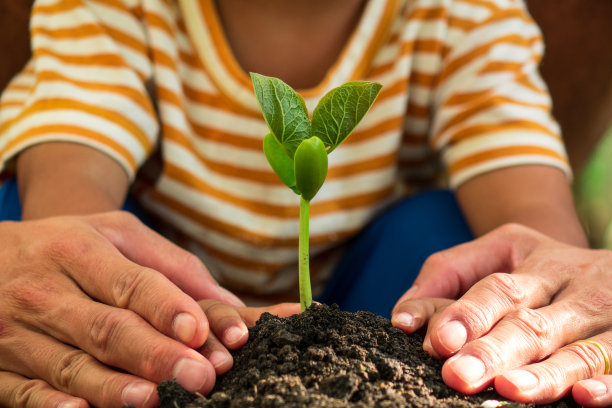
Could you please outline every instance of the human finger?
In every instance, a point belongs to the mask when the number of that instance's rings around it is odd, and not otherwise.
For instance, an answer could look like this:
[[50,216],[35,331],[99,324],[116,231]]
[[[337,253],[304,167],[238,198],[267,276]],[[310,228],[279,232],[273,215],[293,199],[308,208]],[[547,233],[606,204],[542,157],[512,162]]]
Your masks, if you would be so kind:
[[601,375],[593,378],[580,381],[575,384],[572,389],[572,395],[575,401],[582,406],[589,407],[607,407],[612,406],[612,375]]
[[215,300],[201,300],[198,303],[206,315],[212,331],[222,343],[222,344],[231,349],[236,349],[244,345],[248,339],[248,328],[239,312],[236,308]]
[[109,306],[98,302],[93,302],[86,296],[66,293],[61,304],[51,303],[42,305],[44,313],[27,313],[19,319],[28,326],[47,333],[54,338],[83,350],[99,361],[156,383],[175,377],[180,384],[190,391],[204,392],[213,386],[215,379],[215,374],[210,362],[194,350],[160,333],[134,312]]
[[391,320],[392,324],[407,333],[412,333],[424,326],[431,318],[449,305],[455,301],[441,298],[419,298],[417,299],[408,299],[397,304],[393,310]]
[[208,333],[208,323],[204,314],[195,300],[183,292],[163,275],[155,270],[137,264],[124,257],[115,246],[104,237],[91,229],[88,224],[74,226],[69,230],[64,229],[63,233],[57,232],[42,245],[43,256],[47,256],[61,270],[77,284],[79,288],[93,298],[106,304],[131,310],[140,315],[159,331],[192,347],[198,347],[203,344]]
[[5,407],[17,407],[40,408],[54,407],[61,408],[86,408],[90,405],[83,399],[74,397],[56,390],[50,386],[44,381],[36,379],[29,379],[16,374],[4,371],[0,371],[0,406]]
[[[82,406],[88,406],[82,402],[85,400],[95,406],[120,406],[131,404],[140,407],[153,407],[159,403],[155,389],[155,384],[132,375],[117,371],[103,364],[82,350],[76,349],[40,333],[21,328],[12,328],[20,340],[19,346],[11,348],[10,353],[6,353],[6,344],[0,345],[0,369],[29,378],[38,379],[23,385],[18,376],[10,376],[9,381],[26,392],[33,393],[24,397],[36,401],[42,398],[67,400],[65,402],[75,402]],[[22,398],[23,396],[13,394],[14,398]],[[34,386],[36,390],[30,390],[27,386]],[[7,390],[10,399],[12,394]]]
[[198,302],[206,314],[211,326],[211,332],[205,344],[199,351],[214,365],[218,375],[229,370],[233,363],[233,358],[226,348],[235,349],[241,347],[247,342],[249,333],[246,325],[253,326],[262,313],[267,312],[283,317],[298,313],[301,311],[299,303],[287,303],[264,307],[234,307],[216,300],[202,300]]
[[217,299],[236,306],[244,306],[243,302],[236,296],[218,284],[198,257],[174,244],[142,223],[138,218],[127,212],[118,211],[93,216],[95,228],[119,249],[123,255],[137,264],[151,268],[160,272],[187,294],[196,300],[205,299]]
[[263,313],[268,313],[280,317],[286,317],[301,313],[301,308],[299,303],[282,303],[263,307],[241,307],[237,309],[247,326],[250,327],[254,326]]
[[[506,372],[496,378],[495,383],[496,390],[505,397],[521,402],[533,401],[537,403],[547,403],[555,400],[570,392],[571,387],[578,382],[601,376],[609,365],[609,359],[612,352],[612,331],[592,337],[587,341],[573,342],[560,349],[543,361]],[[577,388],[579,398],[581,388]]]
[[570,308],[560,302],[546,307],[535,309],[521,307],[509,313],[493,327],[489,333],[468,343],[454,356],[443,365],[442,375],[446,384],[461,392],[473,393],[484,389],[496,375],[505,370],[523,366],[544,359],[554,351],[576,338],[577,334],[588,330],[592,322],[582,319]]
[[430,332],[429,327],[436,324],[441,312],[447,307],[454,302],[454,300],[441,298],[420,298],[418,299],[409,299],[397,304],[393,311],[392,318],[392,324],[408,333],[411,333],[421,328],[426,324],[428,329],[425,333],[423,341],[423,350],[436,358],[442,357],[435,351],[431,345]]
[[218,339],[215,334],[211,332],[208,337],[206,342],[198,351],[211,362],[215,369],[215,371],[218,376],[223,374],[230,370],[233,364],[233,358],[231,354],[222,343]]
[[[493,273],[472,286],[463,296],[454,303],[446,308],[434,325],[430,325],[428,332],[433,347],[439,355],[448,358],[467,343],[489,332],[500,319],[520,308],[535,308],[543,305],[547,305],[559,288],[560,280],[547,278],[548,273],[541,273],[537,275],[524,273],[518,271],[512,274],[506,273]],[[529,269],[528,265],[522,269]]]
[[549,239],[535,231],[517,224],[506,224],[474,240],[431,255],[424,263],[412,287],[400,298],[398,302],[413,298],[427,297],[456,299],[464,293],[474,284],[490,274],[497,272],[511,272],[530,254],[537,243]]
[[283,303],[269,306],[259,307],[233,307],[214,300],[200,300],[199,304],[205,312],[210,323],[211,329],[222,342],[226,346],[231,349],[236,349],[244,345],[248,339],[248,330],[247,326],[254,326],[256,322],[264,312],[267,312],[280,317],[285,317],[302,312],[299,303]]

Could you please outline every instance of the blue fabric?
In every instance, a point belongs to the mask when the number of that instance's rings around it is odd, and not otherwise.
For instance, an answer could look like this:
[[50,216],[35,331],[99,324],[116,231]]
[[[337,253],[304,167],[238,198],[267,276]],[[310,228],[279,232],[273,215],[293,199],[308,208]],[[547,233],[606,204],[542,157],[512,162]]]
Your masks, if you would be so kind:
[[350,311],[366,310],[388,317],[396,301],[412,284],[427,257],[436,252],[470,240],[473,236],[452,192],[445,190],[437,190],[415,195],[395,205],[377,218],[353,240],[348,250],[339,263],[323,293],[317,300],[325,304],[337,303],[343,310]]
[[17,183],[15,179],[10,179],[0,187],[0,221],[17,221],[21,220],[22,211],[17,187]]

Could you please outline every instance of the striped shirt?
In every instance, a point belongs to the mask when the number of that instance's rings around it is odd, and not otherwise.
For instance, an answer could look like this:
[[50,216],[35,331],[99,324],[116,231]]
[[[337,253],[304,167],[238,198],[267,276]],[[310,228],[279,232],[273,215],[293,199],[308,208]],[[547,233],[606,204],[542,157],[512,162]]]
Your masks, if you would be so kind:
[[[140,203],[169,225],[168,236],[202,258],[213,275],[231,290],[271,298],[287,293],[297,297],[298,197],[275,177],[262,152],[262,138],[268,131],[257,104],[249,77],[233,56],[212,0],[42,0],[35,2],[31,22],[33,57],[21,74],[15,77],[0,100],[0,169],[5,176],[13,171],[15,155],[29,146],[48,141],[69,141],[91,146],[113,157],[136,183]],[[340,56],[317,87],[300,91],[310,112],[328,90],[350,80],[361,79],[382,82],[383,88],[373,107],[348,140],[331,154],[327,181],[312,202],[310,226],[313,282],[323,282],[342,243],[369,222],[383,207],[421,186],[441,181],[455,188],[473,177],[492,170],[523,164],[546,164],[570,173],[558,126],[550,114],[550,98],[537,70],[543,49],[541,34],[519,0],[370,0]],[[152,181],[137,172],[159,145],[163,159],[161,175]]]

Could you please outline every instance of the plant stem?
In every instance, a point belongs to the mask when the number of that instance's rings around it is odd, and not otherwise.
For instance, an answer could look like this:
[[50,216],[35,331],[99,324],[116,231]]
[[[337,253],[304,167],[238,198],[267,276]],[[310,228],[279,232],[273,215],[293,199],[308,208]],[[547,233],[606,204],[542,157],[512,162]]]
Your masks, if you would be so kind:
[[300,303],[302,312],[309,308],[312,302],[312,297],[310,280],[309,261],[309,206],[310,202],[302,197],[300,197],[300,212],[299,235],[299,281]]

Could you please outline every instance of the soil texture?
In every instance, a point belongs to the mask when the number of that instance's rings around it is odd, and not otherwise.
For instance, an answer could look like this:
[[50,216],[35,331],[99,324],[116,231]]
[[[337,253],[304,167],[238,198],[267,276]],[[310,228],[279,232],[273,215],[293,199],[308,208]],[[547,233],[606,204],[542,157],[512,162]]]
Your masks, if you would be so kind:
[[[445,385],[441,377],[442,362],[433,358],[422,350],[422,338],[419,334],[407,335],[391,325],[389,320],[368,312],[347,313],[342,311],[336,306],[314,305],[304,313],[286,318],[281,318],[265,313],[250,331],[249,342],[234,353],[234,368],[219,378],[213,392],[206,397],[189,394],[174,381],[166,381],[158,387],[162,408],[184,408],[207,407],[230,408],[255,407],[322,407],[377,407],[381,408],[404,407],[531,407],[535,406],[506,401],[491,389],[476,395],[468,396],[458,393]],[[571,397],[545,407],[578,407]]]

